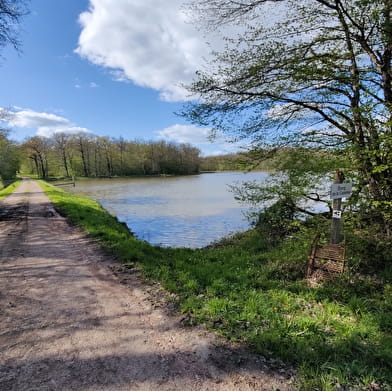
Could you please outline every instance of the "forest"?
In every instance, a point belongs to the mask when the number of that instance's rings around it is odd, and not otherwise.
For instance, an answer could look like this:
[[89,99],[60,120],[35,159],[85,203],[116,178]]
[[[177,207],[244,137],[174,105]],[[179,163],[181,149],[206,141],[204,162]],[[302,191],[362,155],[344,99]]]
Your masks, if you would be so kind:
[[105,177],[128,176],[173,175],[190,175],[202,172],[237,171],[245,171],[250,169],[269,170],[274,167],[274,160],[269,160],[261,163],[250,153],[242,152],[202,157],[199,149],[189,144],[180,144],[161,141],[129,141],[122,138],[115,139],[107,137],[101,137],[90,134],[73,134],[57,133],[49,138],[37,136],[30,137],[21,143],[12,142],[6,131],[1,131],[0,136],[0,176],[5,180],[14,178],[18,172],[24,175],[31,175],[46,179],[51,178],[74,177]]
[[13,178],[17,172],[42,178],[79,176],[88,177],[103,177],[145,175],[177,175],[194,174],[200,172],[200,150],[188,144],[179,144],[162,141],[128,141],[122,138],[114,139],[87,134],[72,134],[58,133],[49,138],[36,136],[27,139],[22,143],[17,144],[11,141],[3,131],[0,141],[0,174],[3,179]]

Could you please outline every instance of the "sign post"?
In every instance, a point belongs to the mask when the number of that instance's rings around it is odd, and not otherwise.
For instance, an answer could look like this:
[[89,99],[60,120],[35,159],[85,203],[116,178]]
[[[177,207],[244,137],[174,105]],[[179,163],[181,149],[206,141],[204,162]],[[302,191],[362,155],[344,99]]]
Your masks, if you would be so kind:
[[337,244],[341,242],[341,230],[342,222],[341,224],[342,210],[342,198],[350,196],[352,191],[352,184],[348,183],[343,183],[344,179],[344,174],[338,169],[335,174],[335,179],[334,183],[331,188],[331,199],[333,200],[332,223],[331,229],[330,244]]
[[320,234],[317,234],[313,242],[307,269],[307,278],[322,278],[326,277],[329,278],[334,275],[343,273],[345,265],[345,246],[342,242],[342,198],[346,198],[350,196],[352,191],[352,184],[348,183],[343,183],[344,179],[344,175],[342,171],[336,170],[334,184],[332,184],[330,197],[333,202],[332,209],[332,222],[330,240],[330,244],[319,245]]

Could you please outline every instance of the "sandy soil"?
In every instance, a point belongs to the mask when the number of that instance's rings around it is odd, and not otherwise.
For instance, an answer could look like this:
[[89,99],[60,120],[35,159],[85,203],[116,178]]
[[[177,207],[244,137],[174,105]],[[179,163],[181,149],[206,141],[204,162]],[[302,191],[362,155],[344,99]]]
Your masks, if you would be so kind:
[[216,337],[202,328],[183,327],[180,317],[169,314],[156,299],[156,288],[144,284],[136,272],[125,274],[82,233],[57,214],[37,183],[26,179],[14,194],[0,202],[0,391],[27,390],[31,391],[102,390],[114,391],[131,390],[145,391],[150,390],[170,391],[179,390],[211,391],[250,390],[291,390],[291,371],[284,368],[276,361],[253,356],[238,348],[226,345]]

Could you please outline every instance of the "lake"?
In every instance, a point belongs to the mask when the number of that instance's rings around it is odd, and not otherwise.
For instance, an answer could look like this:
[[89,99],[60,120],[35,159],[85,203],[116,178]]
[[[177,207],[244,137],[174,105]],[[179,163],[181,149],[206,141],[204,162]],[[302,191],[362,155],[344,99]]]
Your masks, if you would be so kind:
[[269,174],[261,172],[243,173],[233,172],[203,174],[191,176],[169,177],[157,177],[85,180],[79,180],[71,191],[98,201],[104,208],[117,217],[121,221],[126,223],[129,228],[137,237],[154,245],[199,248],[236,232],[245,230],[250,227],[242,213],[247,209],[235,200],[233,194],[229,191],[229,186],[243,181],[264,180]]

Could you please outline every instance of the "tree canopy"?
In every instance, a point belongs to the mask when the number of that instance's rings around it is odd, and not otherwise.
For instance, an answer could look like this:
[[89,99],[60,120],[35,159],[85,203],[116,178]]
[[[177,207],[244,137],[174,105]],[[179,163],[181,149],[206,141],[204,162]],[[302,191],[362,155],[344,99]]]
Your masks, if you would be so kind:
[[[188,89],[201,100],[188,104],[183,114],[197,124],[212,126],[215,130],[235,135],[237,139],[249,139],[255,148],[262,146],[269,148],[292,145],[297,145],[334,151],[339,150],[348,157],[355,174],[359,192],[370,200],[372,208],[376,208],[387,226],[391,227],[392,175],[392,74],[391,68],[392,50],[392,0],[369,1],[364,0],[243,0],[234,2],[225,0],[195,1],[192,6],[204,19],[210,28],[218,28],[225,24],[234,23],[242,25],[243,33],[236,38],[227,40],[226,49],[216,54],[209,70],[198,72],[197,78]],[[284,12],[276,17],[274,24],[268,20],[272,7],[279,6]]]
[[162,141],[150,142],[128,141],[122,138],[116,139],[84,133],[75,134],[57,133],[49,138],[35,136],[25,140],[20,147],[21,163],[21,170],[26,173],[37,175],[42,178],[65,176],[105,177],[139,175],[175,175],[194,174],[199,172],[200,160],[200,151],[188,144],[178,144]]
[[2,179],[8,179],[13,178],[18,170],[19,166],[19,157],[18,152],[17,145],[10,141],[7,137],[7,132],[0,129],[0,185]]

